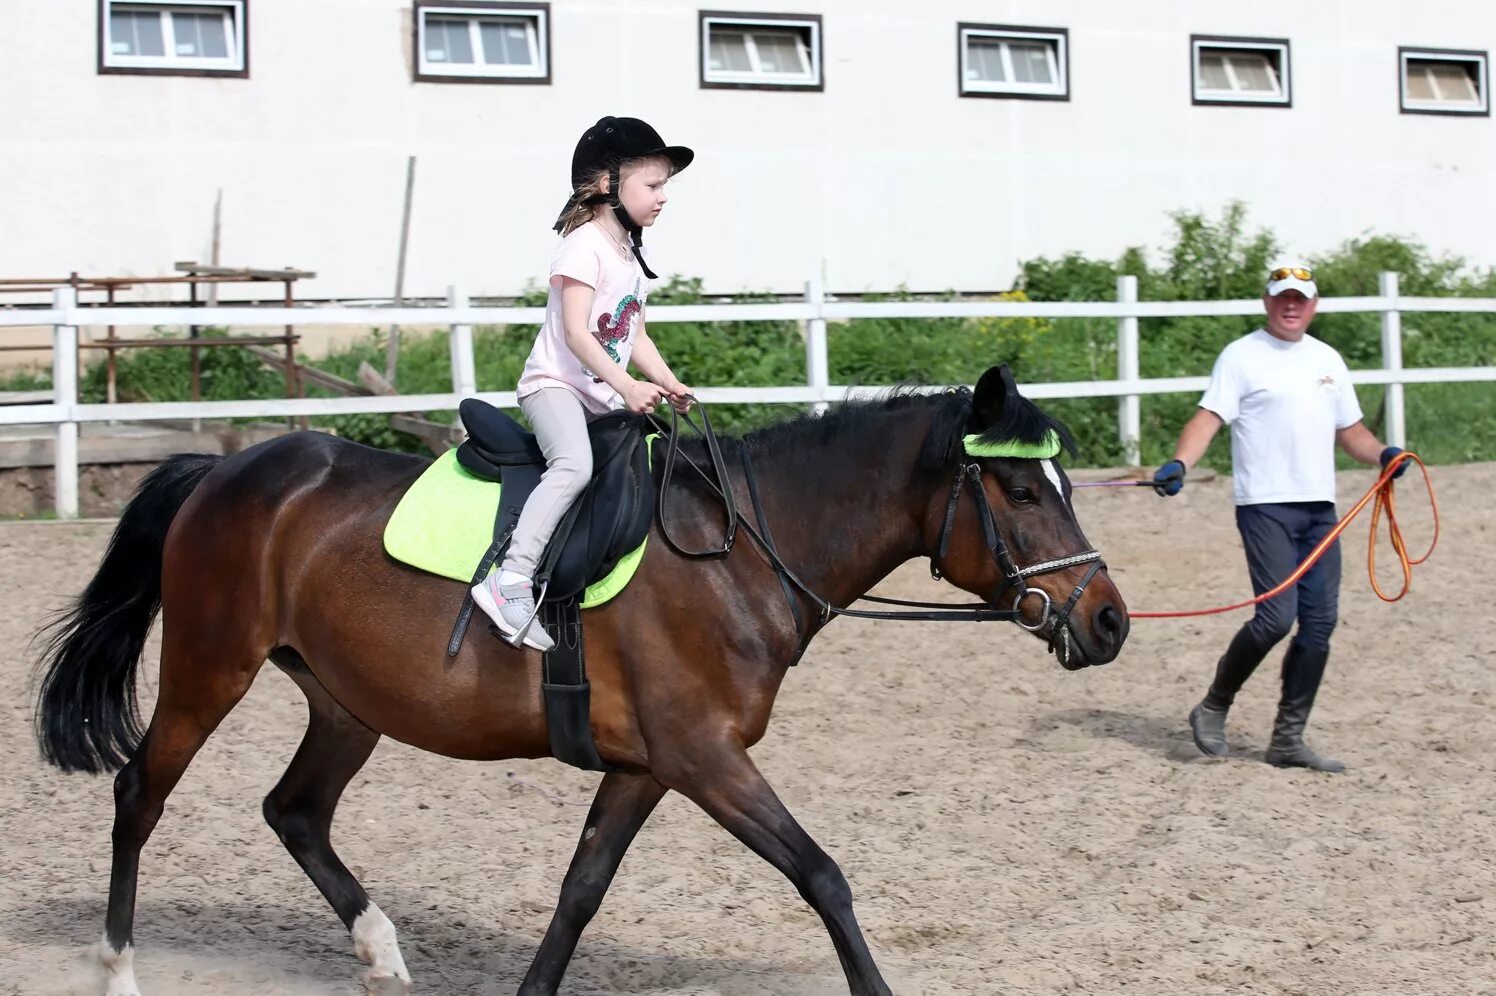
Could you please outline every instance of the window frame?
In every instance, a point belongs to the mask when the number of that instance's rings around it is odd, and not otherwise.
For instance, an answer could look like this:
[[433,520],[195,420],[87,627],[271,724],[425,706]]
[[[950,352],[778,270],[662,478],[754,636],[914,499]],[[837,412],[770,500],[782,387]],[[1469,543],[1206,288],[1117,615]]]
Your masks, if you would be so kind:
[[[248,78],[250,66],[249,0],[98,0],[97,71],[99,75],[148,75],[202,77]],[[110,16],[115,8],[140,8],[153,9],[159,14],[168,14],[174,11],[189,12],[192,7],[231,12],[232,30],[229,40],[234,47],[236,58],[216,64],[206,64],[204,59],[181,60],[176,54],[159,56],[117,56],[111,51]]]
[[[810,14],[700,10],[698,14],[698,80],[700,89],[760,90],[822,92],[825,88],[824,32],[822,14]],[[776,79],[767,75],[759,79],[747,78],[734,73],[724,73],[710,69],[710,34],[713,24],[735,25],[748,29],[750,34],[753,28],[808,31],[810,38],[808,53],[811,79],[805,83]]]
[[[548,85],[552,83],[551,38],[551,6],[549,2],[517,2],[513,0],[412,0],[412,69],[414,82],[471,84]],[[441,65],[426,62],[423,42],[427,16],[432,14],[468,20],[470,26],[485,20],[530,20],[534,22],[535,40],[533,50],[538,60],[531,71],[515,72],[506,66],[477,62],[470,64],[447,64],[459,67],[449,72],[434,67]],[[475,56],[481,51],[481,40],[474,48]]]
[[[957,54],[958,97],[1069,101],[1071,96],[1068,28],[1007,25],[966,22],[957,22]],[[1024,83],[979,83],[974,86],[966,79],[970,37],[996,38],[1007,41],[1040,41],[1052,44],[1057,83],[1046,88]]]
[[[1399,103],[1400,113],[1406,114],[1464,117],[1491,117],[1489,54],[1486,50],[1461,50],[1408,46],[1399,46],[1397,63]],[[1408,62],[1413,59],[1436,62],[1472,62],[1478,65],[1477,83],[1481,106],[1469,109],[1445,105],[1432,105],[1417,101],[1410,101],[1408,94]]]
[[[1191,35],[1189,65],[1192,105],[1197,106],[1213,106],[1293,108],[1291,56],[1291,41],[1286,38],[1272,38],[1202,35]],[[1279,53],[1279,87],[1282,95],[1255,97],[1236,91],[1224,96],[1202,96],[1202,81],[1200,71],[1200,57],[1204,49],[1248,50],[1275,51]]]

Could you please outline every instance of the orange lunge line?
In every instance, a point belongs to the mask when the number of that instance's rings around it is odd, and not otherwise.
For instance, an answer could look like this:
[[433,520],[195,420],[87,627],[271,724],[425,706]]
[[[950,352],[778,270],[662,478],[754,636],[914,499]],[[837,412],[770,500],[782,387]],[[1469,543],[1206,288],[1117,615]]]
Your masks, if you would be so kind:
[[[1364,508],[1373,502],[1370,538],[1368,549],[1368,570],[1373,590],[1382,601],[1393,602],[1404,597],[1411,590],[1412,566],[1424,563],[1433,552],[1439,537],[1439,518],[1437,502],[1427,468],[1416,454],[1404,450],[1390,461],[1377,481],[1346,514],[1287,579],[1269,591],[1252,599],[1229,605],[1197,610],[1165,612],[1129,612],[1130,618],[1182,618],[1218,614],[1252,606],[1277,596],[1298,582]],[[1433,536],[1426,552],[1417,558],[1410,557],[1396,517],[1393,474],[1406,461],[1413,461],[1421,471],[1433,514]],[[1403,574],[1402,588],[1390,597],[1380,588],[1375,569],[1378,526],[1385,511],[1389,535]]]

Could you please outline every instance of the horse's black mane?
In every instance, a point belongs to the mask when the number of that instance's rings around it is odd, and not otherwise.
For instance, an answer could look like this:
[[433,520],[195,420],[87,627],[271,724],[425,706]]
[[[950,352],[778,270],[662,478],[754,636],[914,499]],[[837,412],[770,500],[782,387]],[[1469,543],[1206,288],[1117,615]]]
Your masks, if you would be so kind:
[[[867,437],[870,422],[880,415],[890,412],[932,410],[933,418],[919,454],[920,468],[936,472],[956,463],[963,451],[963,436],[979,431],[974,423],[972,391],[963,387],[935,393],[922,393],[918,386],[904,385],[870,398],[850,400],[836,405],[820,416],[806,414],[747,433],[742,442],[755,450],[830,449]],[[1008,398],[997,421],[980,432],[983,442],[1043,443],[1051,431],[1057,434],[1065,450],[1074,455],[1075,443],[1068,427],[1028,399],[1015,394]]]

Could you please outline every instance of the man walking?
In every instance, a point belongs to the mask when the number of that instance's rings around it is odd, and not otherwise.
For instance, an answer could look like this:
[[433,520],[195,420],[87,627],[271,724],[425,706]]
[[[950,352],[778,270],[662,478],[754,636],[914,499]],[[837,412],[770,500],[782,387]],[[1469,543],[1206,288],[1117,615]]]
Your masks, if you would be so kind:
[[[1384,466],[1402,450],[1384,444],[1366,427],[1345,362],[1334,348],[1306,333],[1317,307],[1317,287],[1307,266],[1284,266],[1271,271],[1263,298],[1267,326],[1229,344],[1218,357],[1199,409],[1180,432],[1174,459],[1160,467],[1152,479],[1159,495],[1175,496],[1221,426],[1230,424],[1237,525],[1243,540],[1253,589],[1258,596],[1283,582],[1335,525],[1335,446],[1363,464]],[[1293,588],[1257,606],[1255,615],[1237,632],[1220,661],[1206,696],[1189,714],[1194,741],[1204,754],[1222,758],[1229,752],[1224,727],[1234,697],[1269,651],[1299,623],[1283,660],[1281,698],[1266,761],[1277,766],[1341,772],[1343,763],[1316,753],[1302,736],[1328,660],[1330,637],[1337,621],[1341,560],[1338,540]]]

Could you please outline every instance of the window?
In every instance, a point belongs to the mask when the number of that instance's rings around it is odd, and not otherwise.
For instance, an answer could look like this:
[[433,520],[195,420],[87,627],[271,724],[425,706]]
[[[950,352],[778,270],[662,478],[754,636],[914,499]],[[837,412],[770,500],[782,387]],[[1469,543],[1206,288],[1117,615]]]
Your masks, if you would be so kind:
[[818,15],[767,14],[741,14],[701,11],[700,18],[701,87],[706,88],[823,90],[821,20]]
[[549,4],[539,3],[469,2],[435,2],[416,0],[414,22],[417,81],[451,82],[549,83]]
[[1291,106],[1289,63],[1289,42],[1285,39],[1264,39],[1191,36],[1193,104],[1216,104],[1240,106]]
[[1400,82],[1400,109],[1404,113],[1467,115],[1489,115],[1488,58],[1487,52],[1399,48]]
[[1036,28],[970,24],[958,24],[959,93],[963,96],[1068,100],[1068,30],[1061,28]]
[[174,0],[170,3],[111,0],[99,0],[100,42],[99,73],[248,76],[246,0]]

